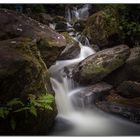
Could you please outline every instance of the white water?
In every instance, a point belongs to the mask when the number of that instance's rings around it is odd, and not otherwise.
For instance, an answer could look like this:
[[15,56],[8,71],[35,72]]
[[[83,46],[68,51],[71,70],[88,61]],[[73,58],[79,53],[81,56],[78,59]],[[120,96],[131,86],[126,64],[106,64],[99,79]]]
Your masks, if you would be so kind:
[[[112,116],[108,114],[102,112],[93,107],[92,109],[83,109],[85,108],[78,109],[73,105],[72,98],[73,100],[73,97],[78,104],[79,100],[75,95],[77,94],[85,88],[76,84],[69,76],[65,71],[65,67],[66,68],[70,69],[71,68],[90,55],[94,54],[95,52],[94,50],[90,48],[90,45],[87,39],[86,37],[83,44],[79,41],[79,37],[78,34],[73,34],[75,35],[74,39],[78,41],[81,49],[79,56],[77,56],[77,58],[69,60],[57,61],[55,65],[51,66],[49,70],[51,76],[51,80],[52,86],[55,92],[55,98],[58,111],[58,115],[57,117],[65,120],[71,124],[72,128],[66,131],[64,126],[64,130],[60,132],[56,130],[53,134],[54,135],[92,135],[96,136],[103,135],[125,135],[138,134],[140,129],[140,127],[137,125],[133,123]],[[72,10],[71,12],[70,9],[67,12],[69,13],[69,17],[67,17],[68,21],[72,20],[71,16]],[[81,104],[82,102],[82,107],[84,107],[84,101],[80,101]],[[84,10],[78,10],[82,13],[84,11],[85,7],[84,6]],[[72,28],[69,23],[68,27]],[[80,12],[79,15],[74,15],[76,16],[80,16]],[[134,132],[132,131],[135,130]]]
[[54,24],[50,23],[49,25],[50,29],[51,27],[54,31],[55,29],[56,24]]
[[69,23],[71,23],[76,20],[86,20],[89,15],[89,13],[90,5],[88,4],[83,5],[81,8],[78,9],[77,7],[72,7],[71,9],[69,8],[67,9],[65,18],[66,18]]

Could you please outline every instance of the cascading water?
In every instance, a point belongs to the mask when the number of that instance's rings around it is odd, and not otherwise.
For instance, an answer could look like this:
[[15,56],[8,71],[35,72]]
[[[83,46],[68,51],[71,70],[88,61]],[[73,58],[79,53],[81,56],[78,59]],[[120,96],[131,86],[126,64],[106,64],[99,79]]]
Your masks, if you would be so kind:
[[[77,34],[79,33],[74,33],[70,32],[69,34],[72,35],[75,40],[79,42],[79,45],[81,49],[79,56],[77,56],[77,58],[69,60],[57,61],[55,65],[51,66],[49,70],[51,76],[51,80],[52,86],[55,92],[55,98],[58,111],[58,115],[56,121],[59,117],[61,120],[60,124],[56,123],[56,129],[50,134],[53,135],[92,135],[96,136],[105,135],[135,135],[139,134],[140,127],[137,125],[127,121],[114,117],[99,110],[94,107],[91,108],[93,109],[84,109],[85,103],[84,105],[84,101],[81,97],[80,101],[76,95],[84,89],[86,87],[82,87],[74,82],[71,78],[71,70],[73,66],[74,66],[84,59],[90,55],[94,54],[95,52],[94,50],[90,48],[90,45],[87,38],[82,39],[81,43],[80,40],[81,36]],[[88,11],[87,5],[83,6],[80,10],[78,9],[74,10],[76,11],[72,11],[71,12],[69,8],[67,12],[68,18],[67,16],[68,24],[68,28],[72,28],[72,25],[69,23],[72,19],[72,17],[77,17],[78,14],[78,19],[83,16],[83,14],[87,15]],[[81,105],[81,110],[80,108],[78,109],[73,102],[73,98],[76,103],[82,104]],[[69,129],[66,129],[67,125],[69,126]],[[70,70],[68,71],[70,72],[66,72],[66,69]],[[69,123],[65,125],[65,121]],[[74,16],[71,14],[75,13],[75,15]],[[76,16],[76,12],[80,12],[77,14]],[[88,99],[88,100],[90,104],[90,99]],[[136,131],[131,131],[134,129]],[[58,130],[61,129],[61,131]]]

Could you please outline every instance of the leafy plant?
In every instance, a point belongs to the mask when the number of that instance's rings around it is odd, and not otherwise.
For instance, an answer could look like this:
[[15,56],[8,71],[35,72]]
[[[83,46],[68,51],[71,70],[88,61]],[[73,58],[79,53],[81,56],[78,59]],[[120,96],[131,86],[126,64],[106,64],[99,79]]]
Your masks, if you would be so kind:
[[9,109],[6,108],[8,107],[0,107],[0,118],[4,118],[2,119],[6,118],[9,113]]
[[[0,107],[0,118],[5,119],[6,119],[9,114],[12,113],[18,113],[26,110],[28,111],[36,117],[37,117],[37,112],[38,108],[40,110],[51,110],[51,111],[53,110],[52,106],[53,100],[54,102],[54,97],[52,95],[45,93],[47,94],[41,94],[40,96],[36,97],[35,95],[31,94],[30,94],[28,98],[28,102],[27,103],[23,103],[19,98],[14,98],[11,100],[7,102],[6,103],[6,104],[2,106],[4,107]],[[12,117],[10,121],[11,127],[14,131],[16,127],[16,122],[14,118]]]

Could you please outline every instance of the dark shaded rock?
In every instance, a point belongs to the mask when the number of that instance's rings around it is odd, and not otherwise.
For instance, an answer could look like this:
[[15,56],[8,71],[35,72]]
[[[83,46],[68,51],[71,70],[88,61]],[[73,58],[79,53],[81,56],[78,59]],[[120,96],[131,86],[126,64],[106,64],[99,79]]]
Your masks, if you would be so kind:
[[91,46],[95,51],[96,52],[100,51],[100,50],[99,46],[98,46],[94,44],[91,45]]
[[140,109],[133,108],[126,106],[125,106],[121,104],[113,103],[104,102],[100,102],[99,104],[98,102],[98,107],[102,109],[103,111],[114,114],[115,115],[122,117],[134,122],[139,123],[140,123]]
[[61,53],[64,49],[66,47],[59,47],[55,46],[51,47],[48,42],[49,41],[45,39],[41,39],[38,43],[38,45],[37,45],[39,50],[41,54],[41,56],[48,68],[52,65],[53,65],[54,61],[55,63]]
[[96,102],[97,107],[98,107],[104,111],[110,113],[114,113],[112,114],[117,115],[119,116],[130,120],[131,121],[138,123],[140,123],[140,98],[130,99],[124,98],[114,93],[111,93],[111,94],[107,96],[104,100]]
[[58,21],[60,22],[56,23],[55,30],[59,32],[65,32],[67,29],[67,23],[66,22]]
[[116,70],[117,71],[114,71],[105,78],[104,81],[106,81],[106,82],[111,84],[115,86],[117,86],[124,81],[130,80],[131,81],[135,81],[139,82],[140,80],[140,47],[136,47],[138,48],[133,48],[131,49],[131,53],[129,57],[126,61],[124,65]]
[[[41,59],[39,51],[35,42],[34,43],[31,39],[25,38],[14,38],[16,39],[11,39],[3,41],[0,41],[0,96],[0,105],[5,103],[10,100],[14,98],[19,98],[22,102],[27,102],[29,95],[30,94],[34,95],[37,97],[47,92],[49,94],[54,95],[54,92],[51,87],[48,71],[46,66],[42,59]],[[1,119],[0,117],[0,134],[8,135],[12,134],[21,135],[25,135],[30,134],[28,135],[37,134],[47,134],[52,126],[54,120],[57,113],[55,104],[53,101],[52,109],[53,107],[53,111],[43,110],[37,110],[38,117],[35,117],[31,114],[23,111],[18,113],[14,112],[8,115],[9,116],[5,119]],[[13,131],[10,125],[10,121],[13,116],[16,122],[16,129],[14,130]]]
[[117,89],[120,95],[127,98],[133,98],[140,97],[140,83],[133,81],[123,81],[125,82],[121,83]]
[[82,32],[85,27],[85,21],[83,20],[78,20],[78,21],[74,23],[74,29],[78,32]]
[[55,18],[54,16],[53,23],[55,23],[56,24],[55,29],[56,31],[61,32],[65,32],[67,29],[67,23],[65,18],[61,16],[56,16]]
[[84,35],[87,36],[90,41],[91,44],[97,44],[100,48],[104,48],[113,46],[118,45],[122,43],[120,40],[119,20],[116,11],[113,9],[109,8],[104,10],[103,10],[96,13],[90,16],[87,21],[86,26],[83,32]]
[[100,82],[100,83],[95,84],[91,86],[89,86],[78,91],[78,93],[77,93],[71,97],[72,99],[73,104],[77,107],[80,108],[90,107],[94,105],[95,101],[100,99],[109,94],[109,92],[112,88],[112,86],[104,82]]
[[60,60],[64,60],[76,58],[80,53],[80,48],[79,43],[72,38],[67,32],[62,32],[61,35],[63,35],[65,37],[67,45],[65,49],[63,50],[61,54],[58,58]]
[[70,45],[67,45],[66,47],[62,52],[58,59],[60,60],[64,60],[73,59],[77,57],[78,57],[78,56],[80,53],[80,47],[78,42],[76,42]]
[[121,45],[111,48],[100,51],[95,54],[90,56],[78,64],[75,68],[73,72],[73,78],[78,82],[83,84],[94,83],[101,81],[101,80],[113,71],[115,70],[124,64],[129,55],[129,47],[125,45]]
[[59,21],[63,22],[66,22],[66,19],[62,16],[56,16],[53,18],[53,22],[56,23],[61,22]]
[[41,23],[48,25],[50,24],[48,23],[52,23],[53,19],[54,18],[50,15],[45,13],[36,13],[32,14],[32,13],[29,15],[27,15],[34,19],[40,22]]

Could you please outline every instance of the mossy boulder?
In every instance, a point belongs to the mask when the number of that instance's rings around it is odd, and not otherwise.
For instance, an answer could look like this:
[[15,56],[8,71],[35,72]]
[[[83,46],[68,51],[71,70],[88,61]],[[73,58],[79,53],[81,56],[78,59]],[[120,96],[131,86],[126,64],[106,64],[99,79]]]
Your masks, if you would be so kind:
[[[0,41],[0,96],[0,105],[2,105],[11,100],[15,98],[19,98],[22,102],[26,103],[28,101],[29,95],[33,95],[37,97],[38,97],[42,94],[47,93],[53,96],[54,96],[54,92],[51,87],[48,71],[46,66],[42,59],[41,60],[39,49],[38,51],[37,45],[34,41],[28,38],[14,38],[16,39],[11,39],[3,41]],[[52,106],[53,110],[52,111],[46,110],[37,110],[38,117],[34,117],[33,115],[26,112],[17,113],[9,114],[8,118],[4,119],[0,119],[0,134],[21,134],[19,135],[28,134],[47,134],[53,123],[56,115],[57,113],[55,103],[53,100]],[[17,125],[15,130],[11,130],[13,129],[9,126],[10,118],[14,117]]]
[[120,38],[119,21],[118,16],[115,10],[111,8],[109,8],[104,10],[103,10],[96,13],[90,16],[87,20],[86,26],[84,30],[83,29],[83,34],[88,37],[91,43],[91,44],[95,44],[102,48],[109,47],[117,45],[121,44],[120,43]]
[[109,74],[113,71],[115,70],[124,64],[126,60],[129,56],[130,53],[129,48],[128,46],[124,45],[120,45],[118,46],[114,46],[116,47],[106,49],[98,52],[96,54],[92,55],[85,59],[76,66],[73,72],[73,78],[78,82],[86,84],[89,83],[95,83],[100,81]]
[[[0,20],[1,18],[0,25],[0,31],[1,29],[0,36],[0,40],[13,39],[11,38],[21,37],[25,37],[30,38],[34,40],[34,42],[37,42],[43,58],[48,67],[53,64],[56,60],[56,56],[58,56],[64,48],[66,45],[66,41],[64,37],[50,28],[46,25],[42,24],[41,23],[26,16],[22,14],[17,13],[13,11],[7,10],[2,10],[1,8],[0,13]],[[42,50],[45,52],[44,54],[42,51]],[[51,55],[48,54],[51,52]],[[43,47],[43,48],[40,47],[44,46]],[[41,46],[40,44],[41,41]],[[43,40],[43,44],[42,42]]]
[[56,43],[51,40],[44,39],[40,39],[40,41],[38,41],[37,45],[39,50],[41,54],[41,56],[48,68],[52,65],[53,65],[53,63],[57,60],[61,53],[64,49],[66,47],[58,47],[54,45],[53,47],[53,43]]

